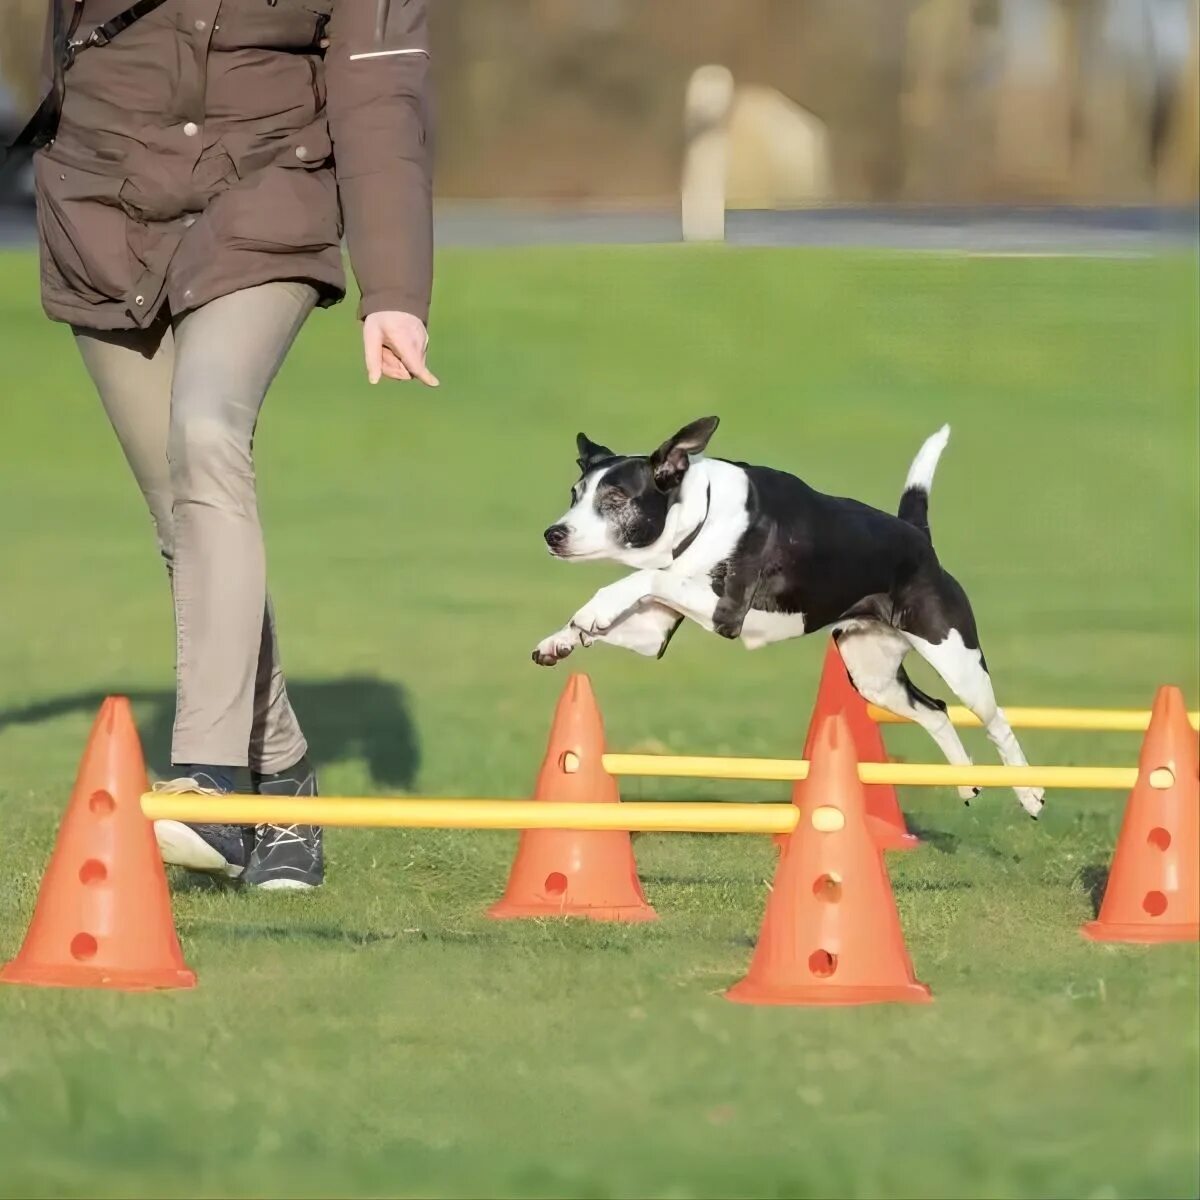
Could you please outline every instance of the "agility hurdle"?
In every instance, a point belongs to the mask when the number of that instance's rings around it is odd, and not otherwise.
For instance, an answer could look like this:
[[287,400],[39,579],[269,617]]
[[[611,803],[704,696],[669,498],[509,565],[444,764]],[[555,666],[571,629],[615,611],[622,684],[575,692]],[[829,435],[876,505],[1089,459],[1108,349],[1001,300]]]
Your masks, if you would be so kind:
[[[1102,908],[1080,931],[1091,940],[1132,942],[1200,940],[1200,781],[1195,734],[1178,688],[1160,687],[1136,767],[988,766],[892,763],[861,758],[850,716],[880,739],[861,702],[856,714],[832,708],[820,697],[803,758],[785,759],[607,754],[601,718],[586,676],[572,676],[560,700],[531,800],[405,798],[220,796],[149,791],[145,763],[127,699],[110,696],[97,715],[27,934],[15,959],[0,968],[0,983],[131,989],[194,986],[173,925],[166,877],[150,822],[167,819],[223,823],[521,831],[505,894],[486,911],[494,919],[575,916],[607,921],[651,921],[657,917],[642,891],[629,833],[646,832],[769,834],[783,844],[750,971],[726,996],[741,1002],[835,1004],[930,998],[913,975],[881,851],[904,846],[879,835],[890,816],[870,811],[870,786],[1032,786],[1131,790]],[[795,781],[791,803],[621,801],[616,781],[621,774]]]
[[[1151,712],[1147,710],[1042,707],[1012,707],[1003,710],[1011,727],[1016,728],[1070,731],[1145,732],[1149,727]],[[962,706],[949,706],[946,711],[951,724],[957,727],[981,727],[982,723],[974,713]],[[910,719],[893,713],[878,706],[867,704],[869,718],[880,724],[911,724]],[[1186,715],[1193,728],[1200,729],[1200,711],[1191,711]]]
[[[1020,786],[1102,790],[1129,790],[1138,780],[1137,767],[1006,766],[859,762],[858,777],[863,784],[994,788]],[[781,759],[608,753],[601,758],[605,770],[612,775],[703,778],[763,781],[800,781],[808,778],[809,762],[802,759]],[[1167,768],[1160,768],[1152,774],[1151,785],[1160,789],[1170,787],[1175,778]]]
[[[788,834],[795,828],[798,809],[791,803],[625,801],[615,804],[475,799],[320,797],[308,798],[184,795],[149,792],[140,797],[143,814],[151,820],[226,822],[239,825],[300,823],[329,826],[516,830],[533,829],[614,830],[637,832],[682,832]],[[1139,768],[1069,767],[963,767],[935,764],[858,763],[859,782],[927,786],[1041,786],[1058,788],[1128,790],[1138,782]],[[759,780],[796,781],[808,778],[810,762],[803,760],[605,754],[601,763],[608,774]],[[1167,767],[1152,769],[1146,782],[1157,791],[1174,785],[1176,775]]]
[[141,796],[142,813],[150,820],[204,821],[237,824],[306,824],[364,828],[424,828],[490,830],[542,829],[595,831],[787,834],[796,827],[798,809],[791,803],[661,802],[584,803],[494,799],[374,798],[315,797],[306,799],[239,796],[168,795],[151,792]]

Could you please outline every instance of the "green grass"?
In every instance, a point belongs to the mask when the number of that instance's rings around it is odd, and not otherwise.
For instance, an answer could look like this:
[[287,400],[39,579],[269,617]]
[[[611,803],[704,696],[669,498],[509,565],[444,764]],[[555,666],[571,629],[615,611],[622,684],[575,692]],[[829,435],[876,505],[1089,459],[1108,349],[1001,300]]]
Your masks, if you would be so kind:
[[[719,997],[746,969],[774,860],[767,839],[648,835],[636,847],[646,891],[663,918],[651,927],[487,922],[480,913],[502,890],[515,839],[475,833],[331,831],[329,884],[319,896],[248,895],[176,885],[175,913],[196,991],[145,996],[0,988],[0,1194],[132,1195],[1196,1197],[1198,1177],[1198,948],[1094,946],[1077,936],[1116,838],[1119,794],[1056,794],[1036,826],[1000,791],[965,811],[949,792],[912,789],[901,798],[926,847],[888,861],[911,955],[936,1004],[847,1010],[745,1009]],[[527,652],[614,572],[551,563],[538,534],[566,506],[577,429],[620,448],[645,449],[696,415],[722,415],[715,453],[794,469],[816,486],[892,507],[916,446],[945,419],[955,427],[931,507],[936,544],[973,597],[1002,702],[1147,706],[1160,682],[1177,681],[1197,705],[1197,277],[1194,259],[1097,260],[667,249],[444,253],[440,264],[432,363],[445,382],[438,394],[365,386],[350,306],[314,318],[277,383],[258,435],[263,508],[287,666],[329,792],[528,795],[564,673],[536,670]],[[0,256],[0,322],[5,344],[0,425],[0,959],[18,948],[94,708],[107,691],[131,692],[153,767],[165,767],[173,659],[167,594],[140,501],[64,330],[40,317],[32,258]],[[690,628],[660,664],[601,647],[572,662],[591,673],[613,747],[791,755],[801,744],[824,645],[820,637],[751,655]],[[1023,740],[1035,762],[1131,763],[1136,737],[1030,733]],[[779,799],[782,786],[630,782],[629,796]],[[889,731],[897,756],[937,760],[920,734]]]

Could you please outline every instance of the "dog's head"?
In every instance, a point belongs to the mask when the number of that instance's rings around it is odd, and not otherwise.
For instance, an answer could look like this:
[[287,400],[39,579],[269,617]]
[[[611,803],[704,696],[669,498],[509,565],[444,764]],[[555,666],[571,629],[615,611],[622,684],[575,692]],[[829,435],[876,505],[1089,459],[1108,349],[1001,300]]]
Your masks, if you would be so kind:
[[647,456],[622,456],[579,433],[577,440],[580,477],[572,489],[570,508],[543,535],[552,555],[569,560],[619,559],[623,552],[653,546],[664,533],[670,508],[677,499],[693,456],[701,454],[718,426],[718,417],[705,417],[686,426]]

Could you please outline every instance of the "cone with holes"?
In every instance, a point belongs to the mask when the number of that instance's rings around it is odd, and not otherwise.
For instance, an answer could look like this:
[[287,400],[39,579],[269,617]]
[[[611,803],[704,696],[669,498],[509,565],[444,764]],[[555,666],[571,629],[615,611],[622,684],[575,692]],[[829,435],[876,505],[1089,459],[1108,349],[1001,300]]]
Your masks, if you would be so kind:
[[142,814],[139,800],[148,787],[145,762],[127,698],[110,696],[102,705],[92,729],[24,943],[15,958],[0,970],[0,981],[15,984],[129,990],[194,987],[197,979],[185,964],[174,927],[165,875],[150,822]]
[[[580,916],[597,920],[644,921],[656,919],[656,913],[646,902],[637,873],[630,835],[624,831],[579,831],[543,829],[523,831],[504,897],[488,910],[493,918]],[[602,721],[587,675],[572,674],[558,704],[545,757],[537,781],[533,799],[548,802],[619,803],[616,780],[603,769],[604,734]]]
[[[816,732],[825,718],[839,712],[845,719],[859,762],[888,762],[887,753],[879,727],[870,717],[866,702],[853,686],[835,641],[831,638],[827,649],[817,696],[804,747],[804,758],[811,759]],[[916,849],[920,844],[919,839],[908,831],[903,814],[898,803],[895,787],[889,784],[874,784],[864,786],[868,824],[879,849],[902,850]],[[786,840],[785,836],[776,834],[775,842],[781,847]]]
[[1139,758],[1139,776],[1128,801],[1098,919],[1083,925],[1081,932],[1090,940],[1141,943],[1200,940],[1200,776],[1196,735],[1190,725],[1181,692],[1173,686],[1158,690]]
[[930,989],[916,981],[884,863],[867,823],[864,788],[859,780],[852,736],[846,718],[839,714],[821,721],[815,733],[809,776],[795,794],[800,816],[782,851],[749,974],[727,992],[728,999],[747,1004],[796,1005],[845,1005],[885,1002],[929,1003]]

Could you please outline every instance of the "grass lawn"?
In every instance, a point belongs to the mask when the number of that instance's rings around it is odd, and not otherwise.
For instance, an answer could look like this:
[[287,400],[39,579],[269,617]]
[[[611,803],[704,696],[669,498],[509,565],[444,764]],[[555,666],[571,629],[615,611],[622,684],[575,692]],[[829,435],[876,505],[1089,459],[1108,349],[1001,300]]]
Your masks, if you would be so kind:
[[[15,1196],[329,1195],[607,1197],[1195,1197],[1200,1189],[1198,947],[1095,946],[1078,937],[1114,845],[1121,795],[1052,793],[1042,822],[1029,822],[1010,793],[988,792],[967,811],[949,791],[912,789],[901,800],[927,845],[888,862],[916,972],[936,993],[931,1007],[744,1009],[719,996],[747,967],[775,857],[767,838],[654,835],[637,841],[639,869],[660,922],[631,928],[560,922],[489,923],[481,912],[503,889],[514,836],[447,832],[329,832],[330,882],[317,896],[248,895],[176,883],[175,915],[197,990],[156,996],[0,988],[0,1195]],[[565,672],[535,669],[528,651],[615,571],[552,563],[539,532],[566,507],[577,429],[621,449],[645,450],[696,415],[723,416],[713,453],[794,469],[816,486],[893,508],[918,444],[945,419],[955,428],[931,502],[935,544],[973,598],[1002,703],[1148,706],[1158,683],[1178,682],[1197,706],[1197,273],[1194,259],[1078,259],[650,248],[447,252],[441,257],[431,363],[445,383],[439,393],[366,386],[350,305],[313,318],[268,400],[257,449],[273,582],[292,689],[329,793],[528,795]],[[146,514],[65,331],[41,318],[33,257],[0,254],[0,618],[0,959],[18,949],[94,708],[108,691],[131,694],[153,769],[165,770],[173,681],[169,601]],[[659,664],[601,646],[569,663],[591,674],[614,748],[785,755],[799,752],[825,642],[818,637],[753,654],[685,627]],[[1131,764],[1136,736],[1027,733],[1034,762]],[[627,796],[782,799],[785,786],[630,780]],[[897,757],[939,760],[921,733],[888,731]]]

